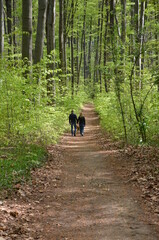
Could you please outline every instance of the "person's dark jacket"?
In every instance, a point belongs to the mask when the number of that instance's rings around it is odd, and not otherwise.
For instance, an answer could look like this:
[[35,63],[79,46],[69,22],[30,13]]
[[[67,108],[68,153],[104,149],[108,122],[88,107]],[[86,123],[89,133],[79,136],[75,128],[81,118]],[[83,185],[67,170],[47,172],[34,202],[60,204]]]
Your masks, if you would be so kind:
[[83,116],[79,116],[77,122],[78,123],[80,124],[78,125],[84,125],[85,127],[85,117]]
[[77,118],[76,114],[72,113],[69,115],[69,123],[72,124],[76,124],[77,120]]

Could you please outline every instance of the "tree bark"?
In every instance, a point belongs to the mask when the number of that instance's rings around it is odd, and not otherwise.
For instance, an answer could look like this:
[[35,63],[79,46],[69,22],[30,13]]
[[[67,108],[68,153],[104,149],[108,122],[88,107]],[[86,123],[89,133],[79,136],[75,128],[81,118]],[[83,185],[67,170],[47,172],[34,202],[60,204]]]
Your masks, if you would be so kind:
[[83,22],[84,20],[83,25],[83,46],[84,56],[83,54],[84,60],[84,85],[86,82],[85,83],[86,80],[86,76],[87,78],[86,73],[87,66],[86,55],[86,14],[87,0],[84,0],[84,18]]
[[122,14],[122,27],[121,36],[123,44],[125,44],[126,36],[126,0],[121,0]]
[[51,70],[49,74],[47,76],[47,94],[49,98],[50,102],[51,100],[51,104],[54,104],[55,100],[56,91],[56,87],[55,82],[53,78],[54,78],[55,60],[55,55],[56,54],[51,52],[55,50],[55,21],[56,17],[55,14],[56,4],[56,0],[48,0],[47,17],[46,24],[46,28],[47,46],[47,54],[49,55],[52,53],[51,58],[51,63],[48,64],[48,69]]
[[[144,32],[145,16],[144,18],[145,14],[145,1],[142,1],[141,4],[140,19],[140,29],[139,38],[140,44],[140,48],[139,50],[141,54],[140,53],[139,60],[139,74],[141,77],[141,71],[143,71],[144,67],[144,54],[142,54],[143,51],[142,50],[144,42]],[[139,88],[141,89],[142,87],[142,83],[140,80],[140,84]]]
[[27,59],[31,64],[32,62],[32,0],[23,0],[22,3],[22,59],[25,60]]
[[72,82],[71,86],[72,90],[72,99],[74,96],[74,15],[73,13],[74,5],[73,1],[75,0],[72,0],[71,9],[72,9],[72,13],[71,26],[71,71],[72,77],[71,75]]
[[134,11],[135,23],[136,37],[137,38],[138,38],[139,30],[139,0],[135,0]]
[[14,54],[16,54],[17,48],[16,50],[17,46],[17,42],[16,35],[15,30],[16,32],[17,19],[16,14],[17,0],[13,0],[13,42],[14,50]]
[[[106,13],[105,18],[105,26],[104,41],[104,68],[106,68],[107,58],[107,50],[108,36],[107,38],[108,32],[108,27],[109,17],[108,4],[108,0],[105,0]],[[106,73],[106,69],[104,69],[104,78],[105,92],[108,92],[108,85]]]
[[103,14],[104,4],[104,0],[102,0],[101,11],[101,19],[100,34],[100,41],[99,45],[100,49],[99,54],[99,72],[100,86],[100,92],[102,92],[102,75],[101,66],[102,52],[102,44],[103,40],[102,42],[103,38],[102,40],[103,36]]
[[91,15],[90,24],[90,32],[89,39],[88,54],[88,74],[90,80],[91,78],[91,60],[92,56],[91,52],[92,48],[92,17]]
[[34,61],[35,64],[41,61],[42,55],[43,57],[43,50],[44,40],[45,28],[46,18],[47,2],[49,1],[45,0],[39,0],[38,3],[38,17],[37,30],[35,46]]
[[115,10],[115,2],[114,1],[116,0],[110,0],[110,29],[111,37],[114,38],[114,24]]
[[11,0],[6,0],[7,17],[7,26],[8,42],[10,47],[8,49],[8,55],[12,54],[11,53],[12,39],[12,4]]
[[48,56],[54,49],[55,51],[55,21],[56,17],[55,14],[56,4],[56,0],[48,0],[47,18],[46,25],[46,29],[47,45],[47,52]]
[[60,67],[62,71],[63,74],[64,70],[64,29],[63,24],[64,26],[63,11],[63,5],[64,7],[63,2],[64,4],[63,0],[59,0],[59,55],[60,63]]
[[98,0],[98,26],[97,30],[96,45],[96,50],[94,64],[94,83],[97,82],[98,82],[99,78],[99,47],[100,33],[101,17],[100,13],[101,9],[101,0]]
[[3,57],[4,47],[4,19],[3,4],[3,0],[0,0],[0,57],[2,58]]

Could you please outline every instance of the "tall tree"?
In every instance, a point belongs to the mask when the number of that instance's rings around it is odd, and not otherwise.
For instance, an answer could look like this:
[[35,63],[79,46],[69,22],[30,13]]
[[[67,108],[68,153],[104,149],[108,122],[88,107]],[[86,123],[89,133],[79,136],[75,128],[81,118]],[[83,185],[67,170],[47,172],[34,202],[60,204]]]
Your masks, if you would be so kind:
[[55,51],[55,27],[56,11],[56,0],[48,0],[47,16],[46,27],[47,46],[47,52],[48,56],[54,49]]
[[109,19],[109,15],[108,4],[109,6],[108,0],[105,0],[105,7],[106,11],[105,16],[105,28],[104,32],[105,30],[104,37],[104,80],[105,92],[108,92],[108,81],[106,73],[106,68],[108,53],[107,47],[108,41],[108,27]]
[[126,0],[121,0],[122,15],[122,27],[121,36],[123,44],[125,43],[126,37]]
[[11,50],[10,47],[11,49],[12,43],[12,1],[10,0],[6,0],[7,17],[7,28],[8,40],[9,46],[10,48],[8,50],[8,54],[11,54]]
[[3,0],[0,0],[0,57],[2,58],[3,57],[4,47],[4,20],[3,5]]
[[16,32],[17,18],[16,14],[17,16],[16,12],[17,4],[17,0],[13,0],[13,40],[14,52],[15,55],[17,46],[17,40],[16,33],[15,30]]
[[87,0],[84,0],[84,13],[83,28],[83,45],[84,59],[84,81],[85,81],[87,76],[86,75],[87,64],[86,57],[86,14]]
[[22,59],[26,59],[30,62],[32,62],[32,0],[22,0]]
[[34,62],[35,64],[39,62],[40,62],[41,59],[43,54],[44,37],[45,33],[46,14],[47,8],[47,4],[48,0],[39,0],[38,3],[38,18],[37,29],[36,40],[35,47]]
[[88,75],[91,80],[91,63],[92,53],[91,55],[92,47],[92,17],[91,15],[90,22],[90,29],[89,38],[88,53]]
[[59,55],[60,63],[60,67],[62,71],[63,74],[64,71],[64,16],[63,12],[64,13],[63,9],[64,5],[64,0],[59,0]]
[[72,83],[72,98],[74,95],[74,0],[72,0],[71,7],[72,11],[71,24],[71,69],[72,77],[71,75]]
[[100,47],[99,54],[99,73],[100,87],[100,92],[102,92],[102,75],[101,66],[102,54],[102,50],[103,36],[103,16],[104,4],[104,0],[102,0],[101,5],[101,17],[100,30],[100,34],[99,38],[100,36],[99,43],[99,49]]
[[48,64],[49,72],[49,73],[47,76],[47,94],[49,97],[52,103],[54,102],[55,90],[55,82],[53,78],[54,78],[55,62],[55,22],[56,16],[55,12],[56,8],[56,0],[48,0],[47,16],[46,27],[47,46],[47,53],[49,56],[52,52],[51,59],[51,63]]

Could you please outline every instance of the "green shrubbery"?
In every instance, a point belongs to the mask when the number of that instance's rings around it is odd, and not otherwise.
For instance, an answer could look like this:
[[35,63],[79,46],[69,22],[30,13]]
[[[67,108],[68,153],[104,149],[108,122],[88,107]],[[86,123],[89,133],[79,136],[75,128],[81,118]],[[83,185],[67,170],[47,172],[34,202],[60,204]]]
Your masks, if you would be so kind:
[[51,106],[49,103],[49,98],[47,95],[47,85],[45,68],[39,72],[38,78],[40,78],[40,83],[37,85],[37,75],[35,78],[32,73],[27,79],[23,77],[24,69],[20,67],[10,64],[10,66],[5,63],[5,68],[1,65],[0,88],[0,164],[0,176],[1,187],[9,187],[24,177],[27,176],[31,168],[35,166],[39,166],[45,157],[46,151],[44,150],[46,145],[56,143],[63,132],[69,128],[68,117],[72,108],[77,112],[78,112],[86,98],[86,95],[81,91],[76,94],[73,100],[70,92],[66,90],[65,94],[59,94],[59,88],[58,77],[56,78],[57,92],[54,98],[54,102]]
[[30,177],[30,171],[32,168],[41,166],[44,161],[45,161],[46,157],[46,153],[45,149],[39,146],[35,145],[16,145],[18,146],[10,147],[4,147],[0,149],[0,189],[6,188],[10,188],[14,185],[16,184],[24,181]]
[[[100,116],[101,122],[102,127],[108,132],[116,139],[124,139],[124,132],[122,118],[119,103],[116,95],[113,91],[108,93],[100,94],[96,96],[95,101],[94,101],[96,109]],[[158,127],[159,119],[159,107],[158,105],[159,97],[158,93],[155,86],[154,89],[151,93],[147,98],[143,108],[142,116],[142,120],[141,124],[143,124],[145,129],[146,135],[146,140],[145,144],[155,144],[159,145],[159,137],[158,133],[159,125]],[[126,126],[128,143],[135,144],[143,144],[139,131],[139,125],[136,120],[130,96],[129,94],[125,92],[124,88],[121,97],[122,105],[123,107]],[[139,110],[142,102],[146,93],[145,91],[142,97],[141,93],[135,96],[137,107]]]

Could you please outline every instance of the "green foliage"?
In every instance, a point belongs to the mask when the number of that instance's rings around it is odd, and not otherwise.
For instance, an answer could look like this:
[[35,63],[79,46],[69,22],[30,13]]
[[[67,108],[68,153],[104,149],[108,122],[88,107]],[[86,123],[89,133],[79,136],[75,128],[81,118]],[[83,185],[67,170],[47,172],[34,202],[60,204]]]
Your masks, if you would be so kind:
[[17,145],[19,146],[5,147],[1,148],[0,151],[0,189],[8,188],[12,188],[15,184],[23,182],[30,178],[30,170],[36,167],[40,167],[44,162],[46,158],[46,152],[44,148],[39,147],[36,145]]
[[118,139],[122,137],[124,137],[123,134],[122,124],[121,119],[121,115],[118,109],[118,105],[116,97],[114,93],[110,93],[107,95],[97,95],[94,101],[97,113],[101,116],[100,117],[101,126],[108,132],[116,139]]
[[[35,74],[28,76],[27,80],[23,77],[23,72],[25,72],[25,68],[21,69],[21,62],[19,66],[8,65],[8,70],[1,65],[0,98],[0,140],[1,144],[9,144],[16,141],[17,143],[36,142],[43,144],[55,143],[63,132],[65,130],[68,128],[68,115],[72,108],[78,111],[81,106],[82,102],[84,102],[86,97],[85,93],[81,91],[72,98],[71,93],[69,92],[62,96],[59,92],[59,79],[57,76],[55,81],[57,86],[56,94],[54,100],[55,101],[54,105],[50,105],[46,90],[47,84],[46,76],[48,73],[45,68],[42,62],[43,66],[38,65],[38,75],[36,75],[36,71],[34,70]],[[38,79],[39,84],[37,84],[37,76],[40,81]],[[5,65],[6,63],[2,63]]]

